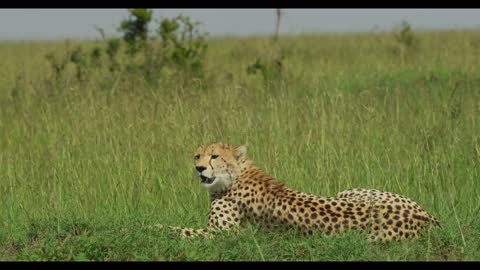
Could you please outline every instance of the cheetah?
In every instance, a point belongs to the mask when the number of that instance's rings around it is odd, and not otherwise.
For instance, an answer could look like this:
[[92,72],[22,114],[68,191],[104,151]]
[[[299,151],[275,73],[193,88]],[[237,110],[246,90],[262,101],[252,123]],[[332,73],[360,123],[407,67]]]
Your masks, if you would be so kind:
[[[430,224],[441,227],[439,221],[428,213],[412,200],[394,193],[371,189],[353,189],[340,192],[334,197],[323,197],[292,190],[283,183],[268,175],[246,157],[246,146],[235,147],[221,142],[207,145],[200,146],[194,156],[195,169],[200,179],[200,184],[209,192],[211,203],[208,218],[208,227],[201,229],[174,227],[169,227],[185,237],[210,236],[217,232],[229,230],[237,230],[247,223],[256,223],[268,229],[285,229],[296,228],[308,235],[312,235],[316,230],[328,235],[333,235],[349,230],[360,230],[367,233],[368,240],[372,242],[396,240],[419,237],[423,228]],[[153,225],[159,227],[164,225]]]

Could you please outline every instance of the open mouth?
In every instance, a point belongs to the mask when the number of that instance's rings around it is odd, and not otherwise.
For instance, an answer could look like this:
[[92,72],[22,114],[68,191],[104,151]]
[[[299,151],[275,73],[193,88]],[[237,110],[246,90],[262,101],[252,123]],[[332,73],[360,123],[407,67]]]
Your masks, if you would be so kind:
[[200,175],[202,185],[203,184],[212,184],[214,182],[215,178],[216,177],[209,178],[202,175]]

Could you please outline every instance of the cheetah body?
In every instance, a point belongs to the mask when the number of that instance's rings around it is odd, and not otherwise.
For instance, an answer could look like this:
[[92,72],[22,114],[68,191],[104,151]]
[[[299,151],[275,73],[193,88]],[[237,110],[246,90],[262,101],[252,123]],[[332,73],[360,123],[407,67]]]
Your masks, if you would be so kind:
[[367,232],[369,241],[385,241],[419,237],[422,229],[430,224],[440,226],[439,222],[412,200],[397,194],[373,189],[353,189],[340,192],[334,197],[322,197],[293,190],[287,187],[281,182],[268,175],[245,157],[246,147],[237,148],[221,143],[201,146],[197,151],[195,157],[195,165],[203,186],[210,192],[211,203],[207,229],[196,229],[173,227],[185,236],[205,235],[215,231],[228,230],[234,228],[238,228],[247,223],[258,223],[269,229],[282,229],[297,228],[307,234],[312,234],[319,231],[329,235],[335,234],[348,230],[359,230]]

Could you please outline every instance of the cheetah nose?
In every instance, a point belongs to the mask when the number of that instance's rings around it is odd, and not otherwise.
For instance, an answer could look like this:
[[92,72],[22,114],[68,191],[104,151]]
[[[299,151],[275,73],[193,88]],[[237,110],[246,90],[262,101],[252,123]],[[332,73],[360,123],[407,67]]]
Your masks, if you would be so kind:
[[201,166],[197,166],[195,167],[196,169],[199,173],[203,172],[206,168],[207,167]]

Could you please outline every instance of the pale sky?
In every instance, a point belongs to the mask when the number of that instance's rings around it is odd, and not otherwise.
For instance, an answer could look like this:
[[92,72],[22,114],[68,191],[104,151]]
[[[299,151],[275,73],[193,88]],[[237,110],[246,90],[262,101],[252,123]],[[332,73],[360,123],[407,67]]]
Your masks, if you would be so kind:
[[[480,29],[480,9],[284,9],[284,15],[281,27],[281,33],[328,32],[357,32],[390,30],[404,20],[408,21],[414,29]],[[37,39],[91,38],[100,37],[94,26],[98,26],[105,29],[107,35],[118,34],[116,28],[121,20],[126,17],[128,13],[126,9],[0,9],[0,40]],[[273,34],[275,25],[275,9],[154,9],[154,18],[171,17],[181,14],[188,16],[203,23],[202,30],[209,32],[211,36],[234,35]],[[152,29],[157,24],[151,24]]]

